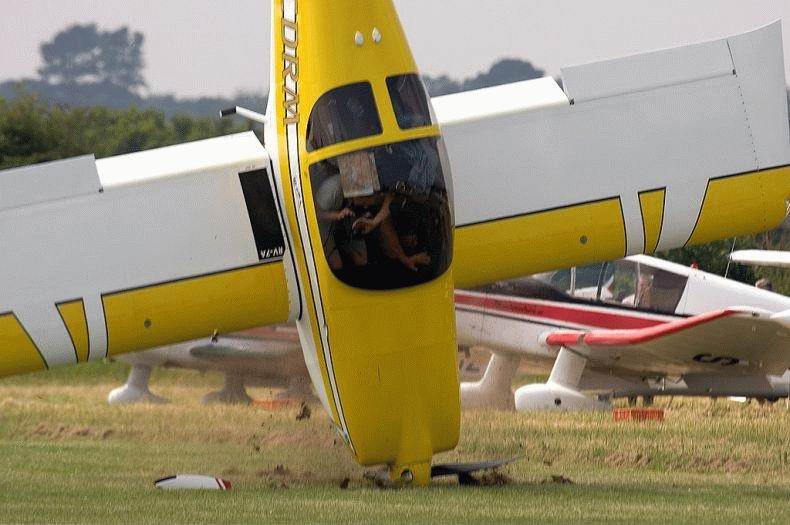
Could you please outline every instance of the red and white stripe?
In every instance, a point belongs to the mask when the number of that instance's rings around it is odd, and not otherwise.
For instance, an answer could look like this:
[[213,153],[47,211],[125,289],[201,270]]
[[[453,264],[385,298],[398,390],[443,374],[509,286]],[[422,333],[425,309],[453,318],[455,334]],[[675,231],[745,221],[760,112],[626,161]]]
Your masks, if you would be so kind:
[[661,325],[677,319],[675,317],[642,312],[637,310],[632,311],[574,303],[566,303],[527,298],[462,291],[455,291],[455,305],[471,308],[483,314],[498,314],[530,321],[547,322],[572,328],[636,329],[642,329]]

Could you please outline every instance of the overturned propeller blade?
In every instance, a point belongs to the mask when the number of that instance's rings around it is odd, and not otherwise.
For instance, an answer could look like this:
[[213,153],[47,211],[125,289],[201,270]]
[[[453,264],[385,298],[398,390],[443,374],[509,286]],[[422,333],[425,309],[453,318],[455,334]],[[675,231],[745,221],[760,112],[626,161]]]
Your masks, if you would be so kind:
[[523,458],[519,457],[506,459],[478,462],[465,463],[443,464],[433,465],[431,468],[431,478],[450,476],[457,476],[460,484],[465,485],[472,485],[480,483],[471,474],[485,470],[493,470]]

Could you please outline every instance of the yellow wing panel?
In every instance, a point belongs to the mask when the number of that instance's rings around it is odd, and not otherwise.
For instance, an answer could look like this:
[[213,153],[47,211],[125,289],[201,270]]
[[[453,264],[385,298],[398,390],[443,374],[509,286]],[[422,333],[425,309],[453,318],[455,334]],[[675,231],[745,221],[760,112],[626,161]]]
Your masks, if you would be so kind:
[[643,224],[644,242],[644,253],[650,254],[655,252],[659,242],[662,228],[666,193],[666,188],[656,190],[639,193],[640,206]]
[[78,362],[84,362],[88,361],[90,344],[88,326],[83,301],[82,299],[58,304],[57,309],[66,327],[75,350],[75,354]]
[[[710,180],[696,225],[686,245],[701,244],[723,238],[757,233],[778,226],[786,216],[788,203],[790,199],[790,166]],[[768,202],[767,196],[780,196]]]
[[31,372],[46,369],[47,365],[38,350],[31,338],[13,313],[0,314],[0,377]]
[[223,333],[287,321],[289,316],[289,301],[283,263],[279,261],[270,263],[104,295],[102,298],[107,326],[108,356],[209,336],[215,331]]
[[466,288],[556,268],[564,268],[623,257],[626,253],[626,236],[621,204],[617,196],[606,200],[580,204],[531,214],[460,227],[456,227],[454,263],[456,288]]

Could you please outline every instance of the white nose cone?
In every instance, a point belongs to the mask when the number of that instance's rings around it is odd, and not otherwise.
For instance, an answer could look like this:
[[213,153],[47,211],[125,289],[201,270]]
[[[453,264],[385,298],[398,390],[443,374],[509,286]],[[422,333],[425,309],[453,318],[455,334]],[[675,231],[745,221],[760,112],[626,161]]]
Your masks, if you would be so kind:
[[193,489],[216,490],[230,490],[231,486],[230,482],[214,477],[201,475],[180,474],[163,478],[154,482],[155,487],[159,489],[166,490]]

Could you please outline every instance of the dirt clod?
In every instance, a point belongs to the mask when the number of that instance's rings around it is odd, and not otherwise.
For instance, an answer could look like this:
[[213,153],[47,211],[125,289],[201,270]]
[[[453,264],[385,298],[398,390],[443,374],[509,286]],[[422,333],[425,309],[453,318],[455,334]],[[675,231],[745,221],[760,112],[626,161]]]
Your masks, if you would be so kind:
[[550,480],[544,480],[543,483],[568,484],[574,484],[574,482],[569,478],[563,475],[551,475]]
[[482,475],[478,477],[479,485],[484,486],[500,486],[507,485],[513,482],[512,478],[506,474],[497,470],[492,471],[483,473]]

